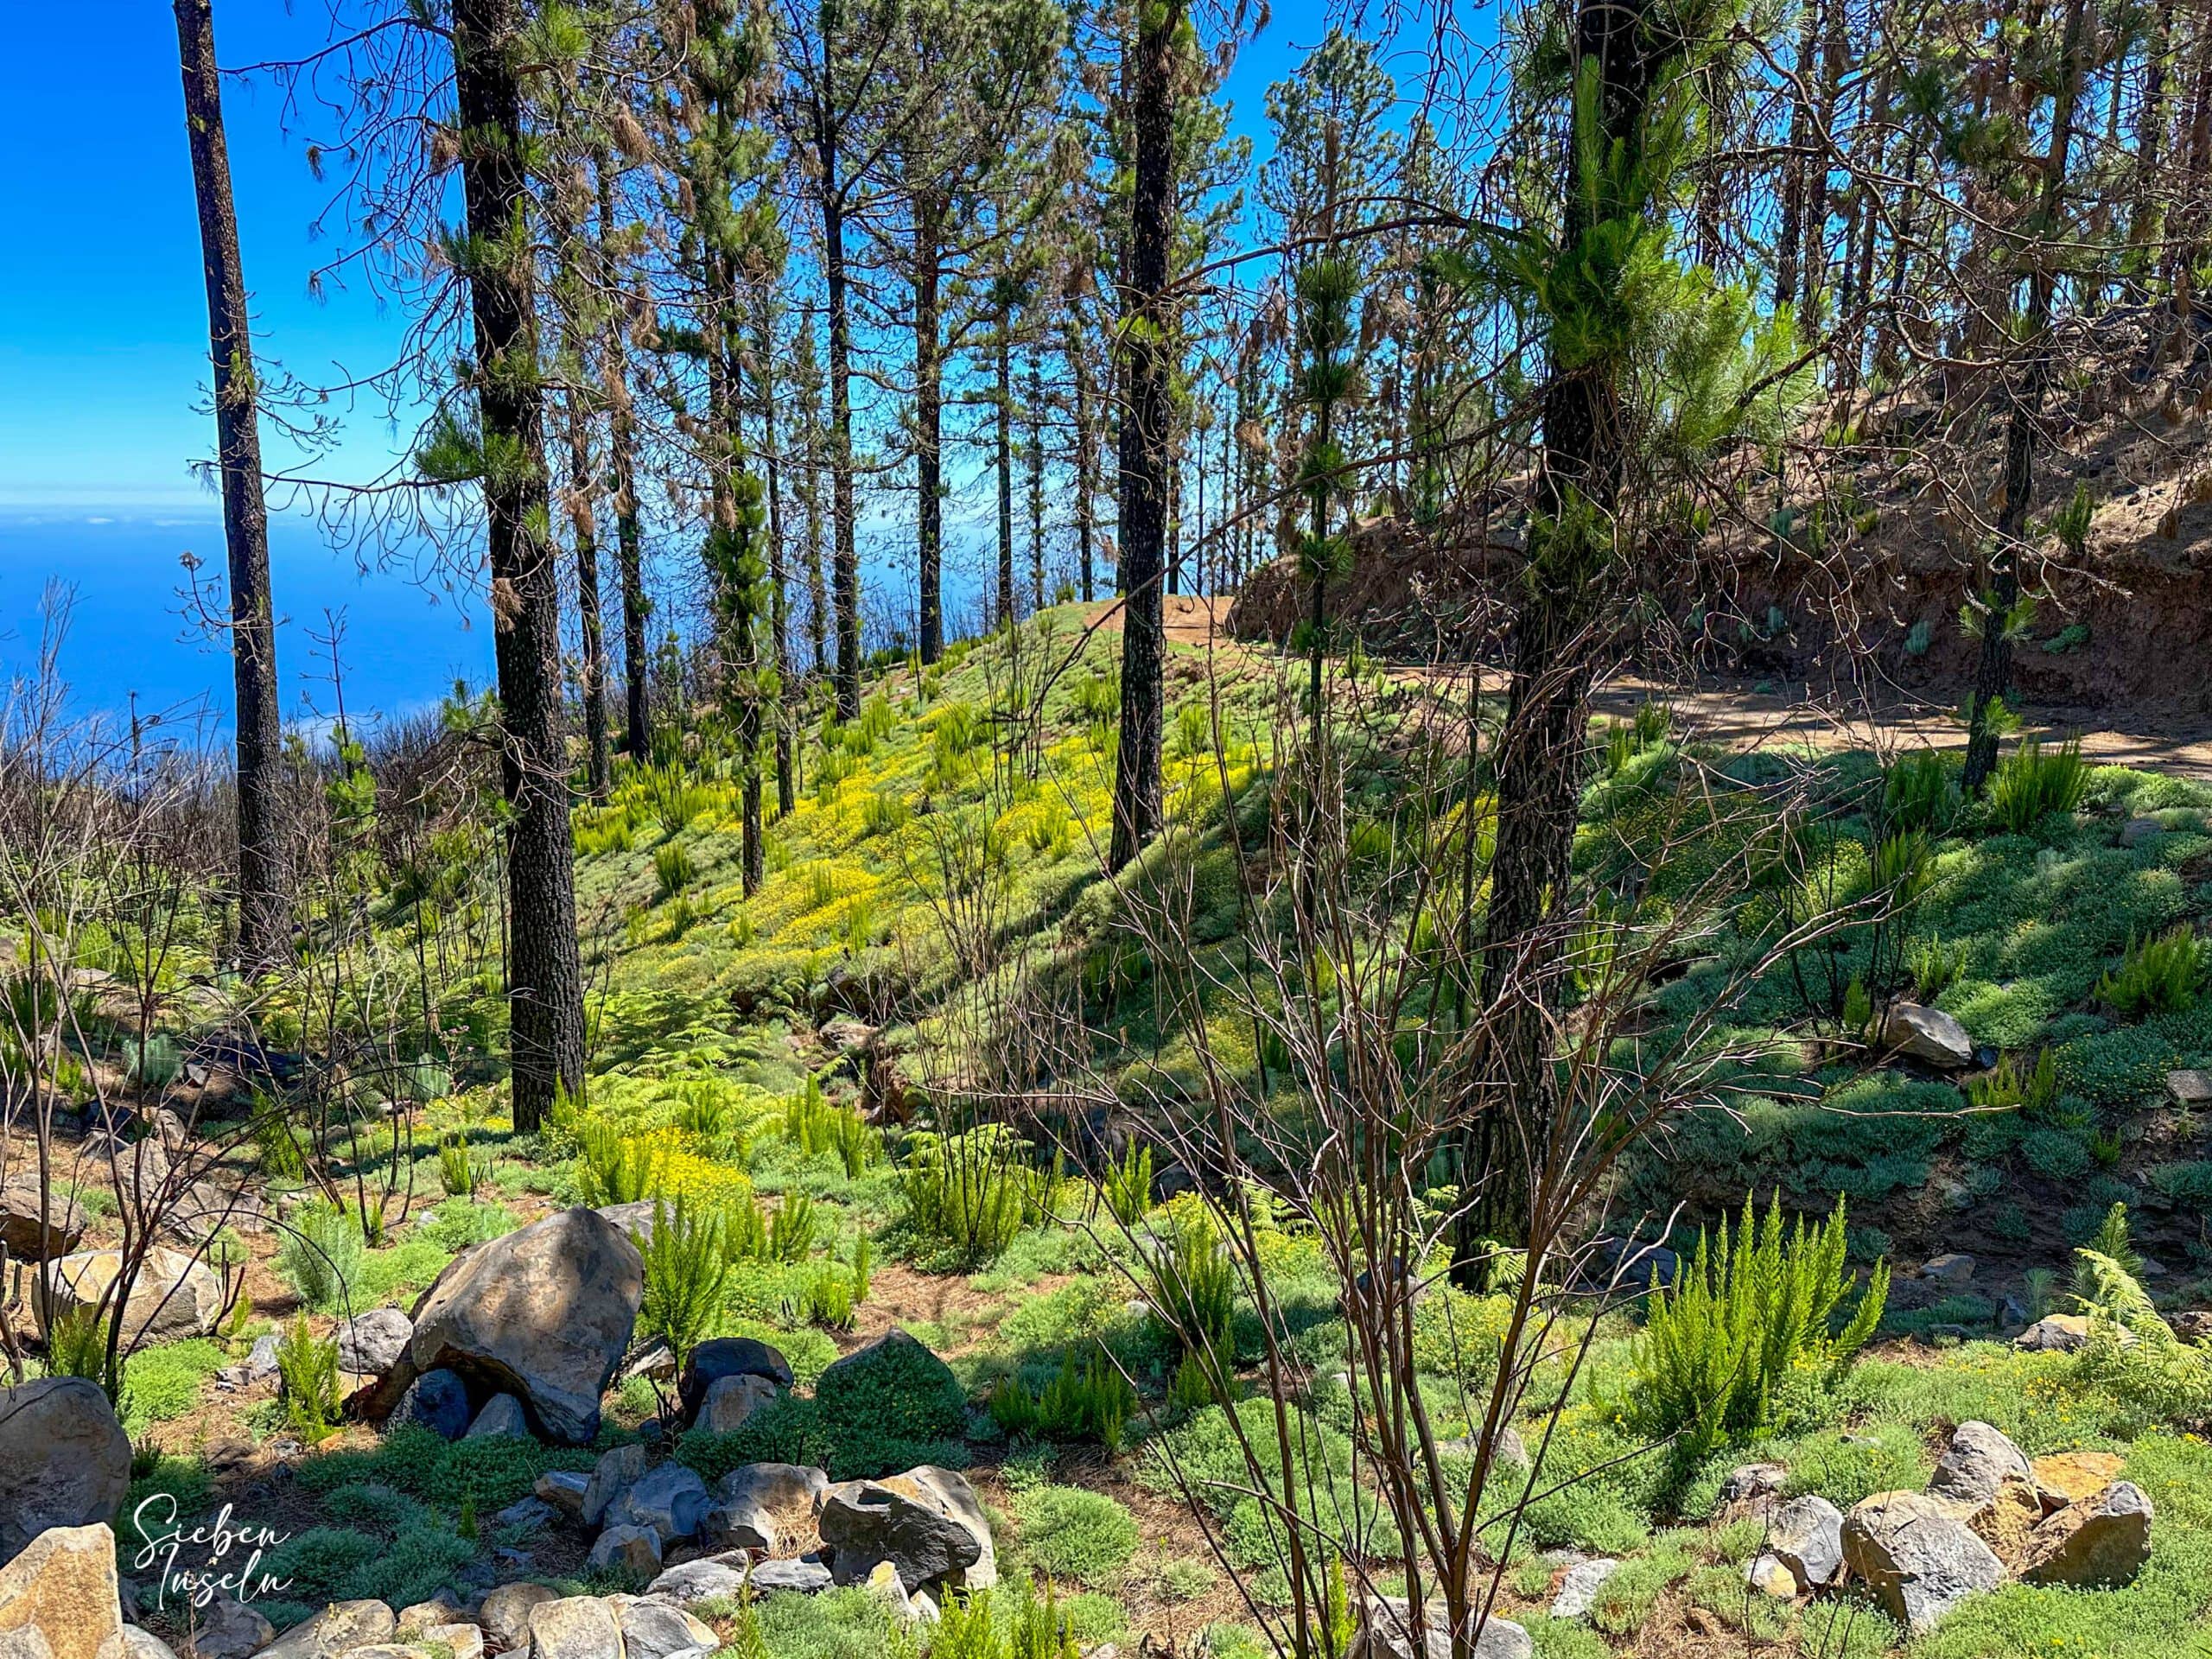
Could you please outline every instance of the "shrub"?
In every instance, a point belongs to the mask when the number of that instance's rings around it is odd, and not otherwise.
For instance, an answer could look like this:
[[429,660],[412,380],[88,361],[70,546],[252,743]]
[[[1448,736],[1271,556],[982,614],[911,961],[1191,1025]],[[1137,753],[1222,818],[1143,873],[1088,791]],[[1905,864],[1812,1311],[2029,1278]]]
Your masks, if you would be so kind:
[[1128,1509],[1109,1496],[1070,1486],[1044,1485],[1021,1494],[1013,1501],[1023,1554],[1036,1567],[1054,1579],[1069,1579],[1096,1587],[1118,1583],[1140,1541],[1139,1529]]
[[1999,765],[1989,786],[1988,811],[1991,821],[2011,834],[2028,834],[2051,811],[2073,811],[2088,794],[2090,771],[2082,758],[2078,740],[2069,740],[2056,750],[2045,752],[2038,739],[2024,739]]
[[278,1344],[276,1357],[288,1423],[305,1444],[315,1446],[333,1433],[340,1412],[338,1377],[338,1355],[336,1341],[316,1338],[302,1313]]
[[991,1123],[954,1135],[917,1134],[911,1141],[912,1150],[900,1173],[908,1227],[915,1236],[963,1265],[974,1265],[996,1259],[1018,1234],[1031,1211],[1031,1173],[1021,1161],[1022,1142],[1003,1126]]
[[1224,1371],[1234,1363],[1234,1272],[1229,1258],[1210,1223],[1201,1217],[1186,1217],[1179,1223],[1152,1254],[1147,1277],[1150,1302],[1156,1316],[1189,1354],[1210,1354]]
[[1087,1360],[1079,1365],[1072,1350],[1065,1355],[1058,1371],[1042,1390],[1032,1390],[1018,1375],[1008,1378],[993,1391],[989,1406],[994,1420],[1010,1434],[1039,1436],[1057,1440],[1093,1440],[1118,1452],[1137,1403],[1134,1389],[1103,1350],[1094,1349]]
[[722,1247],[722,1230],[719,1219],[690,1212],[680,1195],[672,1211],[656,1198],[650,1236],[631,1236],[639,1243],[644,1263],[644,1294],[637,1328],[642,1335],[660,1337],[667,1344],[679,1367],[707,1332],[720,1308],[729,1268]]
[[1749,1198],[1733,1237],[1724,1219],[1715,1238],[1701,1235],[1692,1261],[1663,1287],[1655,1273],[1647,1328],[1636,1344],[1637,1410],[1659,1435],[1682,1433],[1694,1448],[1748,1437],[1775,1424],[1786,1390],[1808,1381],[1827,1389],[1840,1382],[1880,1321],[1890,1280],[1886,1263],[1877,1263],[1849,1322],[1833,1332],[1832,1321],[1858,1280],[1846,1267],[1847,1228],[1841,1198],[1827,1223],[1808,1228],[1802,1216],[1785,1228],[1777,1192],[1762,1222]]
[[865,1447],[880,1449],[880,1456],[860,1459],[886,1464],[866,1473],[880,1473],[931,1459],[888,1461],[906,1452],[888,1448],[930,1445],[959,1437],[966,1424],[966,1394],[950,1368],[920,1343],[893,1333],[865,1364],[832,1366],[818,1381],[814,1399],[821,1433],[833,1451],[845,1452],[847,1468]]
[[79,1304],[68,1306],[52,1323],[48,1334],[47,1370],[49,1376],[82,1378],[94,1381],[112,1395],[107,1381],[107,1325],[93,1306]]
[[439,1152],[440,1184],[448,1196],[467,1198],[492,1180],[492,1165],[489,1157],[474,1158],[466,1132],[449,1136],[441,1142]]
[[804,1090],[787,1099],[783,1128],[784,1140],[809,1156],[836,1155],[849,1179],[856,1178],[880,1158],[882,1149],[880,1135],[853,1107],[832,1104],[824,1099],[817,1080],[810,1077]]
[[759,1261],[791,1264],[804,1261],[811,1250],[817,1228],[812,1201],[803,1193],[787,1193],[775,1211],[768,1212],[749,1194],[724,1211],[721,1244],[725,1258],[730,1262]]
[[1947,827],[1956,808],[1958,793],[1950,766],[1941,754],[1932,750],[1920,750],[1901,757],[1888,768],[1884,779],[1882,816],[1888,829],[1898,831],[1940,831]]
[[329,1312],[349,1300],[348,1288],[361,1269],[365,1247],[361,1228],[351,1213],[342,1208],[318,1204],[303,1209],[280,1243],[277,1255],[278,1268],[293,1285],[304,1305],[315,1312]]
[[2122,963],[2101,978],[2094,991],[2098,1001],[2118,1013],[2128,1015],[2183,1012],[2194,1006],[2204,964],[2204,952],[2185,922],[2161,934],[2138,942],[2132,935]]
[[1109,1211],[1123,1226],[1134,1226],[1150,1209],[1154,1173],[1151,1147],[1134,1141],[1126,1148],[1122,1158],[1108,1164],[1101,1192]]
[[625,1135],[617,1126],[603,1120],[587,1117],[577,1126],[577,1185],[585,1204],[596,1207],[642,1201],[658,1193],[662,1185],[661,1149],[657,1143]]

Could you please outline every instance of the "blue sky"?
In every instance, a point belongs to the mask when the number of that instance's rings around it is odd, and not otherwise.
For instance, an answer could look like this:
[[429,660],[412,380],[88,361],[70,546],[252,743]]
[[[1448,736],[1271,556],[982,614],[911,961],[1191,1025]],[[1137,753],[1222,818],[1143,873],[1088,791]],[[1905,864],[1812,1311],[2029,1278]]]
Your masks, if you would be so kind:
[[[133,689],[169,702],[204,685],[226,701],[226,665],[190,637],[175,595],[177,556],[188,550],[219,569],[222,552],[215,499],[190,471],[213,447],[205,407],[206,315],[171,11],[143,0],[118,7],[22,6],[11,20],[10,51],[0,54],[0,150],[14,161],[0,188],[15,234],[0,241],[0,672],[21,669],[33,641],[38,597],[50,576],[75,582],[80,593],[70,674],[88,700],[113,708]],[[382,365],[396,348],[404,321],[357,291],[310,297],[306,276],[321,252],[308,227],[323,201],[297,140],[283,133],[281,95],[271,84],[230,79],[224,89],[231,159],[259,353],[309,380]],[[490,641],[452,602],[327,552],[308,524],[279,524],[272,540],[290,709],[314,706],[313,676],[294,671],[306,653],[304,631],[329,607],[346,607],[365,677],[347,700],[397,708],[435,697],[456,673],[485,673]],[[215,0],[218,54],[226,66],[299,54],[325,38],[322,0]],[[1279,3],[1263,39],[1247,47],[1228,87],[1239,129],[1262,140],[1262,93],[1323,31],[1320,8]],[[349,417],[334,474],[365,479],[404,449],[406,438],[365,409]],[[102,26],[92,52],[85,25],[96,16]]]

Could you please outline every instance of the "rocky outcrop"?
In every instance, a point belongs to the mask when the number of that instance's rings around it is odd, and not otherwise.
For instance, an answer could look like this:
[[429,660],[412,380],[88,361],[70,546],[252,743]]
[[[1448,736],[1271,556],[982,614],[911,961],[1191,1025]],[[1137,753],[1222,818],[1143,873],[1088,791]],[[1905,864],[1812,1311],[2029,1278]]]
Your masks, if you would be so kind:
[[[124,1336],[127,1344],[163,1343],[207,1335],[220,1315],[224,1298],[221,1281],[204,1262],[181,1252],[158,1246],[146,1250],[133,1278],[125,1306]],[[78,1307],[99,1308],[123,1270],[124,1253],[111,1249],[81,1252],[61,1257],[37,1277],[32,1300],[41,1337],[51,1330],[54,1322]]]
[[819,1513],[830,1485],[823,1471],[815,1467],[777,1463],[762,1463],[741,1465],[725,1476],[716,1490],[717,1501],[703,1527],[720,1548],[752,1548],[774,1554],[804,1554],[819,1542]]
[[8,1561],[48,1529],[112,1525],[130,1483],[131,1445],[101,1389],[84,1378],[41,1378],[0,1392],[0,1561]]
[[2049,1516],[2030,1535],[2021,1557],[2020,1576],[2026,1582],[2083,1587],[2123,1584],[2132,1580],[2149,1557],[2153,1507],[2148,1496],[2133,1483],[2119,1481]]
[[601,1398],[630,1341],[642,1299],[644,1270],[638,1248],[620,1229],[592,1210],[576,1207],[474,1247],[448,1265],[418,1304],[405,1353],[378,1389],[376,1403],[393,1400],[420,1374],[442,1367],[461,1376],[476,1400],[511,1392],[523,1402],[533,1427],[544,1438],[563,1444],[588,1445],[599,1430]]
[[1925,1632],[1969,1595],[1995,1588],[2005,1577],[2002,1561],[1959,1515],[1956,1503],[1919,1493],[1898,1491],[1878,1494],[1854,1505],[1840,1528],[1843,1554],[1852,1572],[1864,1582],[1886,1611],[1916,1634]]
[[360,1648],[389,1643],[397,1630],[397,1617],[388,1605],[371,1599],[336,1602],[288,1630],[263,1652],[263,1659],[334,1659]]
[[0,1569],[0,1640],[11,1635],[35,1631],[54,1659],[126,1659],[116,1566],[116,1540],[108,1524],[98,1522],[79,1526],[56,1526],[42,1531]]
[[837,1584],[863,1583],[879,1563],[891,1561],[909,1592],[942,1584],[970,1590],[987,1588],[996,1582],[995,1555],[988,1520],[968,1480],[953,1471],[925,1465],[880,1480],[849,1482],[830,1487],[823,1498],[819,1520],[820,1535],[834,1552],[832,1568]]

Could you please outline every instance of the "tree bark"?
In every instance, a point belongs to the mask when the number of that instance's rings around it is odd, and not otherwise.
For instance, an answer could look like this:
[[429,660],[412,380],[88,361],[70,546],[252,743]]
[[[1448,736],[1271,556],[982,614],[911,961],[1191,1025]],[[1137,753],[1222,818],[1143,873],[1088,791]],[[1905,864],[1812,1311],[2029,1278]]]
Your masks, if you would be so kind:
[[210,0],[175,0],[175,16],[202,252],[227,562],[234,690],[238,900],[238,960],[249,975],[276,967],[291,957],[291,901],[283,840],[280,778],[283,737],[251,329],[221,109]]
[[502,730],[502,782],[508,804],[510,1058],[514,1128],[534,1132],[558,1095],[581,1095],[584,1058],[582,984],[575,929],[567,760],[564,752],[560,659],[560,588],[556,550],[550,542],[537,344],[524,219],[530,196],[524,166],[522,99],[509,54],[518,48],[524,20],[520,0],[454,0],[451,30],[466,221],[474,251],[469,273],[477,403],[484,440],[519,461],[487,468],[483,480]]
[[601,376],[608,406],[610,481],[617,529],[619,575],[622,606],[626,690],[626,750],[639,766],[648,762],[651,747],[649,667],[645,625],[652,609],[644,585],[641,528],[633,475],[633,434],[613,240],[615,229],[611,157],[604,151],[597,156],[598,235],[602,280],[608,296],[602,344]]
[[1002,297],[998,307],[998,324],[995,346],[995,453],[998,518],[997,606],[996,626],[1010,626],[1016,615],[1013,519],[1010,307]]
[[913,261],[915,361],[916,365],[915,437],[918,491],[918,646],[924,664],[938,662],[944,645],[942,607],[942,354],[940,301],[943,227],[947,210],[940,197],[928,191],[916,196]]
[[[831,410],[830,460],[834,543],[835,694],[841,719],[855,718],[860,709],[861,640],[853,467],[849,301],[843,206],[838,180],[838,144],[825,107],[817,129],[823,238],[823,259],[829,310],[829,367]],[[835,48],[825,4],[823,37],[825,55]]]
[[1978,792],[1994,769],[1999,734],[1990,715],[1991,705],[2008,690],[2012,645],[2008,618],[2019,596],[2018,550],[2033,498],[2035,449],[2053,367],[2050,315],[2056,284],[2056,245],[2061,238],[2069,156],[2082,77],[2085,0],[2068,0],[2057,84],[2054,92],[2050,147],[2026,256],[2032,262],[2025,318],[2027,356],[2011,400],[2007,421],[2004,493],[1995,528],[1990,587],[1973,696],[1969,740],[1961,780],[1963,790]]
[[1173,205],[1173,44],[1185,10],[1184,0],[1154,0],[1142,7],[1125,73],[1131,86],[1134,169],[1128,282],[1121,298],[1124,323],[1121,336],[1128,400],[1118,433],[1118,556],[1124,607],[1119,744],[1113,794],[1112,868],[1125,867],[1158,832],[1161,817],[1161,753],[1165,645],[1160,587],[1165,561],[1172,410],[1167,287]]
[[1080,595],[1086,605],[1095,599],[1094,508],[1096,487],[1090,394],[1089,366],[1072,308],[1066,327],[1066,348],[1073,384],[1072,418],[1076,486],[1075,508]]

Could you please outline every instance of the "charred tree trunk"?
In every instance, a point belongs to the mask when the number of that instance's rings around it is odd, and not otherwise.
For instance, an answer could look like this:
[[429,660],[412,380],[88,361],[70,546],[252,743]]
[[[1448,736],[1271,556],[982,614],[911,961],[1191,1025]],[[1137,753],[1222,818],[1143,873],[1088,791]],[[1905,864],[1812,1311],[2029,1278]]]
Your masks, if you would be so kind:
[[850,349],[847,259],[844,241],[844,215],[837,175],[837,142],[825,111],[818,133],[817,157],[823,172],[823,259],[829,310],[829,369],[831,411],[830,457],[834,545],[835,692],[840,718],[855,718],[860,709],[861,639],[859,579],[855,539],[850,381]]
[[998,519],[996,622],[1000,626],[1012,624],[1016,615],[1013,517],[1010,308],[1003,299],[1000,302],[995,344],[995,455]]
[[560,588],[556,549],[550,543],[537,347],[527,237],[518,236],[529,205],[520,89],[511,61],[525,23],[520,0],[454,0],[451,30],[466,221],[472,253],[467,270],[474,328],[474,387],[484,441],[517,461],[486,469],[483,480],[502,732],[502,782],[511,812],[507,830],[511,944],[508,965],[513,1123],[519,1133],[537,1130],[557,1096],[581,1094],[584,1057],[582,982],[575,928],[571,834],[560,667]]
[[1096,490],[1090,393],[1089,364],[1084,354],[1078,326],[1071,315],[1067,326],[1066,347],[1072,378],[1072,416],[1076,491],[1075,509],[1080,596],[1086,604],[1095,599],[1094,506]]
[[943,492],[942,468],[942,353],[940,303],[943,228],[947,208],[939,196],[925,192],[916,200],[913,278],[916,381],[915,418],[918,490],[918,646],[923,664],[938,663],[943,652],[942,578]]
[[571,394],[566,410],[571,482],[570,507],[582,651],[582,707],[588,747],[588,790],[593,802],[604,802],[609,793],[611,765],[605,693],[605,655],[594,508],[594,475],[589,451],[589,413],[580,395]]
[[280,779],[283,734],[250,323],[223,122],[210,0],[175,0],[175,14],[202,252],[227,563],[234,692],[238,899],[238,959],[249,975],[276,967],[291,957],[291,903],[282,832]]
[[1121,335],[1128,399],[1118,431],[1118,556],[1124,604],[1119,743],[1114,786],[1110,865],[1120,869],[1136,855],[1158,831],[1162,812],[1161,760],[1165,644],[1160,586],[1164,572],[1172,420],[1170,334],[1167,289],[1173,207],[1174,40],[1184,13],[1184,0],[1155,0],[1141,7],[1128,67],[1135,156],[1128,282],[1120,300],[1125,324]]
[[603,151],[597,158],[598,239],[608,306],[603,327],[601,377],[608,409],[609,476],[617,532],[619,575],[622,608],[626,690],[625,749],[640,766],[648,760],[651,745],[649,673],[645,627],[651,607],[644,586],[642,539],[633,470],[634,438],[626,367],[626,360],[613,244],[615,229],[611,157]]

